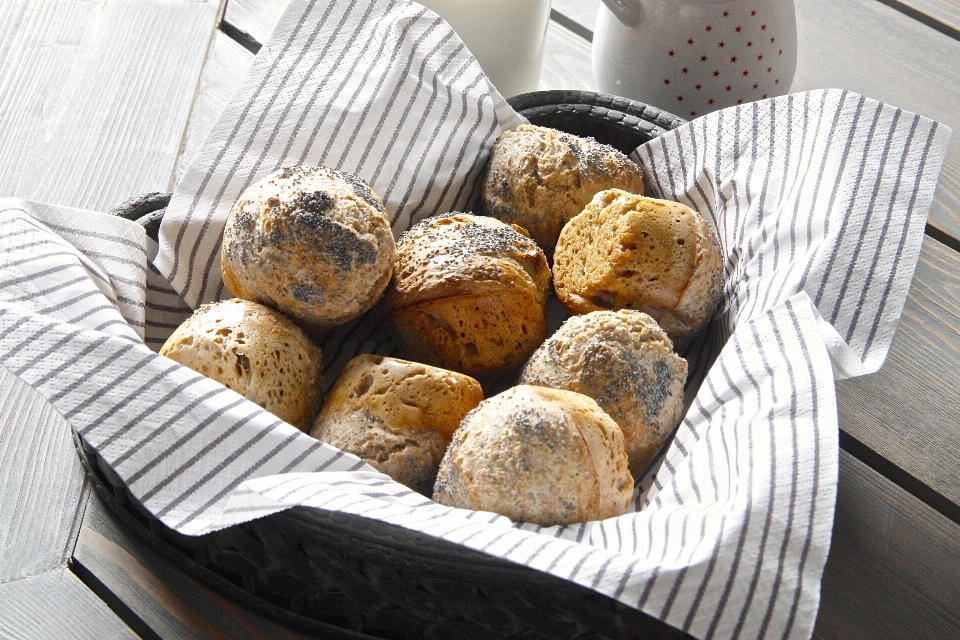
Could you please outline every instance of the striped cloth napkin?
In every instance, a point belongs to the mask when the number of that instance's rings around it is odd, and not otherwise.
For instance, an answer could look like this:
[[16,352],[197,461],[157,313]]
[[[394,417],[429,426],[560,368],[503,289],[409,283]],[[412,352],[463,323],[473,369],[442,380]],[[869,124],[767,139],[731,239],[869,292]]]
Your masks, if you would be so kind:
[[[655,194],[687,203],[704,215],[719,238],[727,262],[723,308],[693,352],[694,399],[656,474],[637,491],[634,512],[604,521],[548,528],[512,522],[502,516],[439,506],[376,472],[356,458],[312,439],[224,387],[154,353],[193,305],[225,296],[218,267],[219,239],[228,210],[243,188],[285,163],[324,164],[359,174],[383,197],[397,233],[428,214],[473,209],[479,175],[495,137],[521,121],[490,85],[455,34],[436,15],[407,0],[376,0],[366,3],[295,0],[181,182],[163,220],[159,248],[129,221],[11,199],[0,201],[0,363],[44,395],[162,522],[186,535],[199,535],[300,504],[364,515],[439,537],[559,576],[615,598],[701,638],[808,638],[812,632],[832,526],[838,467],[835,379],[878,370],[889,348],[922,244],[924,224],[950,131],[942,125],[855,94],[834,90],[791,95],[714,113],[683,126],[635,151]],[[355,352],[393,352],[381,329],[361,320],[336,331],[322,344],[329,382]]]

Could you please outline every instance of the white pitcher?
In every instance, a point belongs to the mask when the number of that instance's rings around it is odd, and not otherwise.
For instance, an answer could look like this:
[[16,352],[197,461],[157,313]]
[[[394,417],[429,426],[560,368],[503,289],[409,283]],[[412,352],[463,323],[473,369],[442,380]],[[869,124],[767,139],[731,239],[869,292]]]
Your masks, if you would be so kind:
[[796,20],[793,0],[604,0],[597,17],[593,45],[593,70],[598,89],[603,92],[639,100],[685,118],[691,118],[725,107],[785,94],[789,91],[796,68]]

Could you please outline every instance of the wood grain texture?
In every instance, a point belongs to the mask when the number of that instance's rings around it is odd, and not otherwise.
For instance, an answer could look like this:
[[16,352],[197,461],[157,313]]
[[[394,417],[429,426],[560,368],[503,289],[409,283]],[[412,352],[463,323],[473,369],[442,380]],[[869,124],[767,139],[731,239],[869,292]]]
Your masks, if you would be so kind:
[[101,640],[138,638],[127,625],[121,620],[75,576],[68,569],[58,568],[41,574],[0,585],[0,638],[32,640],[44,638],[63,640],[88,640],[94,638]]
[[903,10],[911,13],[915,12],[927,20],[935,21],[954,31],[960,30],[960,4],[955,0],[878,0],[892,6],[903,5]]
[[68,424],[43,397],[4,367],[0,366],[0,526],[0,584],[40,574],[54,568],[64,566],[69,558],[87,493],[84,475],[79,462]]
[[102,211],[143,192],[168,190],[217,16],[219,0],[7,0],[0,5],[0,55],[4,61],[0,73],[0,194]]
[[289,4],[289,0],[229,0],[224,15],[224,21],[232,25],[248,35],[261,44],[265,44],[268,40],[281,16]]
[[900,324],[888,358],[882,369],[874,375],[838,382],[838,404],[841,428],[878,453],[955,503],[960,503],[960,353],[960,254],[927,237],[924,242],[916,272]]
[[960,622],[960,527],[918,501],[848,454],[841,452],[838,496],[831,551],[822,582],[820,609],[813,637],[819,640],[847,640],[853,638],[868,638],[872,640],[927,640],[957,638]]
[[591,50],[590,43],[562,26],[551,20],[548,26],[543,62],[539,86],[541,90],[564,89],[596,91],[591,65]]
[[123,602],[144,624],[161,638],[220,638],[234,640],[290,640],[305,637],[212,591],[157,554],[148,544],[138,538],[116,520],[94,493],[90,499],[74,555],[74,561],[93,576]]
[[[796,3],[799,55],[797,72],[791,91],[830,87],[848,89],[939,121],[956,131],[960,130],[960,42],[941,34],[874,0],[848,0],[839,3],[832,0],[805,0]],[[954,140],[948,149],[929,219],[931,224],[955,238],[960,238],[960,145]]]
[[197,95],[184,138],[183,148],[177,162],[176,179],[180,180],[190,161],[212,128],[233,93],[247,74],[255,56],[219,30],[215,33],[207,63],[203,70]]

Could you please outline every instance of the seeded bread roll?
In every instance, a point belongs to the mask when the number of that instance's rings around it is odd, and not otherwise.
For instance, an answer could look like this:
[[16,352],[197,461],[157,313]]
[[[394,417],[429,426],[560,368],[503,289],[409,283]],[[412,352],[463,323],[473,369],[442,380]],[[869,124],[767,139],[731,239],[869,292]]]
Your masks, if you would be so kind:
[[429,496],[444,451],[463,417],[484,399],[480,383],[468,376],[422,364],[376,355],[366,354],[354,357],[346,366],[333,387],[311,431],[312,436],[342,450],[356,455],[383,473],[421,493]]
[[591,397],[622,429],[631,472],[636,476],[643,472],[681,417],[687,362],[673,351],[673,345],[666,334],[648,314],[632,310],[598,311],[571,317],[537,349],[522,371],[519,382],[577,392]]
[[296,325],[283,315],[263,305],[240,299],[230,300],[202,306],[173,333],[162,347],[160,353],[232,389],[292,425],[306,431],[320,407],[322,384],[321,353]]
[[391,330],[404,357],[469,374],[489,374],[515,369],[521,366],[545,336],[545,310],[550,274],[544,254],[522,229],[487,217],[452,212],[446,216],[425,219],[406,232],[399,241],[394,275],[385,300]]
[[680,349],[711,319],[720,302],[723,286],[722,260],[718,244],[705,220],[691,209],[679,203],[648,198],[614,189],[598,193],[586,208],[566,225],[559,239],[554,264],[554,284],[558,299],[574,315],[605,309],[636,309],[651,315]]
[[230,212],[224,232],[221,253],[221,270],[226,288],[236,296],[262,303],[319,330],[326,330],[354,319],[373,306],[389,282],[395,255],[395,241],[381,201],[363,181],[352,175],[327,168],[294,166],[281,169],[246,189]]
[[620,428],[592,399],[574,392],[524,385],[514,387],[483,402],[465,417],[441,463],[433,496],[435,501],[448,506],[495,512],[514,520],[548,526],[604,519],[625,513],[630,506],[634,483],[629,471]]
[[516,224],[526,229],[548,256],[552,256],[559,235],[564,224],[581,211],[597,192],[612,188],[619,188],[637,194],[645,193],[641,168],[615,148],[601,144],[590,138],[584,138],[552,129],[530,125],[520,125],[517,130],[503,133],[492,148],[488,169],[482,185],[481,206],[484,213],[508,223]]

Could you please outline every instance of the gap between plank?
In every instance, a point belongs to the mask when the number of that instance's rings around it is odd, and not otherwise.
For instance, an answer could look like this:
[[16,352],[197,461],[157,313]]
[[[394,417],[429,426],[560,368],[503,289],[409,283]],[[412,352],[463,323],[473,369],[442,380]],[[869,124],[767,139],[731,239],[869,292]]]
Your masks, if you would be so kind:
[[960,506],[875,451],[848,433],[841,429],[839,438],[840,448],[931,508],[957,524],[960,524]]
[[164,640],[151,627],[88,569],[73,558],[67,566],[81,582],[105,603],[128,627],[145,640]]

